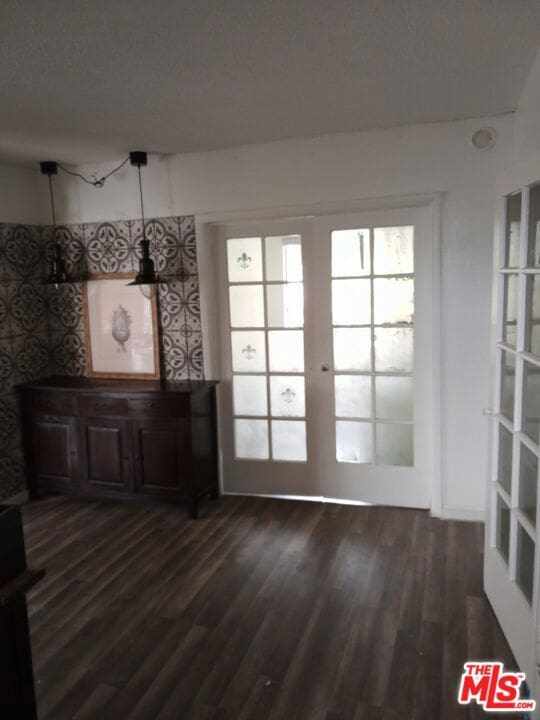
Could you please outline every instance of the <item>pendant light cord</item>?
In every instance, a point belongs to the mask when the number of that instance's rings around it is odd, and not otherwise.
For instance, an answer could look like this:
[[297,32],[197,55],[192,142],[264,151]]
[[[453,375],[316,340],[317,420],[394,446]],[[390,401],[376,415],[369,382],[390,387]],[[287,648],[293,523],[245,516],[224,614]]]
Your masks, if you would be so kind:
[[53,227],[57,226],[56,225],[55,212],[54,198],[53,194],[52,181],[52,177],[50,173],[48,176],[49,185],[50,197],[51,204],[52,220]]
[[95,187],[99,188],[104,186],[106,180],[112,175],[117,172],[130,160],[129,154],[123,161],[122,163],[103,176],[98,178],[94,175],[92,179],[89,179],[79,173],[68,169],[60,163],[57,163],[58,167],[64,172],[70,175],[75,176],[81,179],[86,183]]
[[141,167],[142,166],[138,165],[138,176],[140,196],[141,213],[142,227],[142,232],[143,240],[146,240],[145,228],[144,209],[143,197],[142,186]]

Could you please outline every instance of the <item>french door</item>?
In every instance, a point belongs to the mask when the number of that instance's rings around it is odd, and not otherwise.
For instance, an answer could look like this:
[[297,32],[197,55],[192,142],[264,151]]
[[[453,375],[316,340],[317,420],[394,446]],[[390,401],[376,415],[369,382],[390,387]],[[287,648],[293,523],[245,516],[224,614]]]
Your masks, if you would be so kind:
[[498,222],[495,283],[496,335],[494,340],[495,360],[495,379],[492,456],[489,489],[489,511],[486,526],[485,589],[521,669],[526,673],[529,686],[539,697],[538,666],[540,662],[537,604],[538,600],[538,517],[538,490],[540,443],[540,185],[530,185],[517,189],[513,187],[503,199],[503,205]]
[[429,507],[433,465],[433,345],[432,246],[427,208],[402,209],[224,226],[220,228],[221,321],[222,373],[220,413],[224,491],[308,496],[415,507]]

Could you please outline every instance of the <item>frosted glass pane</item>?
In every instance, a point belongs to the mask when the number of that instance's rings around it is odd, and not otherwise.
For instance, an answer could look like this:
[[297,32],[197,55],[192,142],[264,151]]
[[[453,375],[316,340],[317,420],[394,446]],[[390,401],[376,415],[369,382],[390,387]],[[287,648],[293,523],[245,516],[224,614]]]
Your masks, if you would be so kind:
[[332,277],[348,277],[366,275],[370,274],[370,252],[369,229],[351,229],[347,230],[333,231],[331,235],[332,239]]
[[522,590],[529,603],[532,603],[533,592],[534,574],[535,544],[523,527],[518,522],[517,554],[516,575],[516,582]]
[[376,377],[376,414],[377,418],[400,420],[410,420],[413,418],[414,406],[414,382],[412,377]]
[[366,325],[370,323],[371,319],[371,305],[370,280],[332,280],[332,316],[334,325]]
[[374,228],[374,274],[383,275],[410,273],[414,272],[414,226],[404,226],[400,227],[392,227]]
[[[527,320],[526,343],[526,348],[535,355],[540,356],[540,276],[535,275],[527,278]],[[515,346],[515,338],[513,343]]]
[[521,193],[507,197],[506,218],[506,230],[505,267],[519,267],[520,263],[520,239],[521,217]]
[[509,344],[515,346],[517,338],[517,320],[519,289],[519,280],[518,275],[508,275],[504,277],[505,290],[504,297],[504,312],[503,335],[503,340]]
[[335,375],[334,379],[335,385],[335,412],[337,417],[354,417],[371,418],[371,376],[363,376]]
[[263,285],[247,285],[245,286],[233,286],[229,287],[231,327],[264,327],[264,310]]
[[377,327],[375,330],[375,368],[377,372],[412,372],[414,363],[414,330],[411,328],[381,328]]
[[271,422],[272,430],[272,455],[274,460],[297,461],[306,461],[307,457],[306,436],[306,423],[303,421],[288,421],[274,420]]
[[370,463],[372,460],[372,427],[371,423],[365,422],[347,421],[339,420],[336,423],[336,458],[338,462],[363,463]]
[[302,327],[304,320],[304,308],[303,283],[286,283],[288,284],[267,285],[266,289],[267,293],[267,327]]
[[414,280],[411,278],[374,279],[374,324],[407,323],[412,323],[414,318]]
[[528,266],[540,266],[540,184],[530,188],[529,201],[529,249]]
[[498,470],[497,479],[507,492],[511,495],[512,475],[513,441],[513,435],[503,425],[499,425]]
[[239,239],[227,239],[227,246],[228,273],[230,282],[259,282],[263,280],[261,238],[241,238]]
[[269,451],[268,424],[267,420],[235,419],[235,441],[236,457],[243,459],[269,459]]
[[275,372],[284,372],[291,371],[304,372],[304,352],[303,331],[285,331],[269,331],[268,335],[269,349],[269,357],[270,371]]
[[267,395],[266,376],[262,375],[235,375],[233,378],[233,389],[234,409],[235,415],[263,416],[267,416]]
[[232,368],[234,372],[266,372],[266,366],[265,333],[262,331],[233,331],[231,334],[232,356]]
[[371,330],[368,328],[335,328],[333,331],[334,353],[334,366],[335,370],[346,370],[369,371],[371,368]]
[[498,493],[497,496],[497,513],[496,536],[496,541],[497,547],[504,559],[508,562],[509,556],[510,530],[510,510]]
[[506,351],[502,351],[502,356],[501,403],[501,413],[505,415],[508,419],[513,420],[514,416],[515,373],[515,356],[511,353]]
[[273,416],[294,417],[301,417],[305,416],[305,384],[304,377],[300,376],[270,376],[271,412]]
[[301,235],[291,235],[289,236],[277,236],[265,238],[266,257],[266,279],[270,281],[303,281],[303,275],[301,241]]
[[533,524],[536,524],[537,485],[538,481],[538,460],[535,454],[530,451],[523,443],[521,446],[519,481],[519,506],[526,516],[530,519]]
[[540,368],[536,367],[529,363],[524,362],[524,380],[522,427],[523,431],[537,443],[539,442],[540,412]]
[[376,435],[377,433],[377,462],[382,465],[405,466],[412,466],[414,463],[414,429],[412,425],[377,424]]

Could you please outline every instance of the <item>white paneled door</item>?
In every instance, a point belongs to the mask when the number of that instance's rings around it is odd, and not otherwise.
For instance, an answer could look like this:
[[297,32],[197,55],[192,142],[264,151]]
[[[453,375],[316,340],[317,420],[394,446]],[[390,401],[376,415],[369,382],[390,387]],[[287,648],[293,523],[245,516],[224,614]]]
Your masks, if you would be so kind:
[[414,507],[429,507],[434,463],[434,398],[433,359],[436,300],[433,296],[432,253],[430,214],[425,207],[254,224],[220,227],[222,376],[220,419],[224,491],[309,496]]
[[530,185],[518,189],[509,185],[498,220],[495,283],[497,316],[494,343],[495,392],[493,421],[493,453],[488,494],[489,508],[486,526],[485,571],[485,589],[521,669],[527,674],[528,684],[540,700],[540,686],[537,669],[540,664],[540,634],[538,630],[538,586],[539,564],[538,548],[540,425],[540,185]]

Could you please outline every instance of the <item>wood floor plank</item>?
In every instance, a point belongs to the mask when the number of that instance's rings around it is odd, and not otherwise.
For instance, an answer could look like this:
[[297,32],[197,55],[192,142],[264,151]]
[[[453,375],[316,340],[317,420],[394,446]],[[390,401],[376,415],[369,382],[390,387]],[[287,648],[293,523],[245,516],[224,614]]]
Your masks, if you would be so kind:
[[358,507],[227,496],[206,507],[200,521],[189,520],[180,507],[95,501],[50,496],[23,508],[28,559],[47,568],[47,578],[29,594],[29,613],[40,720],[317,720],[440,720],[481,717],[475,708],[460,708],[455,701],[459,675],[466,659],[495,658],[515,668],[515,662],[482,589],[482,525],[436,520],[423,511],[376,507]]

